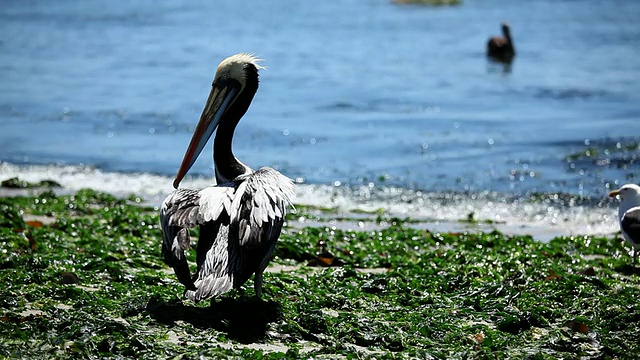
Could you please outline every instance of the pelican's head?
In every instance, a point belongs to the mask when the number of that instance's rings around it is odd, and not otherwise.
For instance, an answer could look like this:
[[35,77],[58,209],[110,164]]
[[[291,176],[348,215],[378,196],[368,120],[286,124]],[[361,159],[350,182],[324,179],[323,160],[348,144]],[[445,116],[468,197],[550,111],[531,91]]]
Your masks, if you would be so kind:
[[192,166],[214,132],[226,115],[234,114],[227,119],[233,120],[237,123],[247,110],[258,85],[258,70],[263,68],[259,65],[261,60],[249,54],[241,53],[224,59],[219,65],[217,69],[210,94],[179,169],[173,184],[175,189]]
[[614,197],[619,196],[622,201],[630,200],[634,202],[640,203],[640,186],[633,184],[625,184],[617,190],[611,191],[609,194],[610,197]]
[[220,62],[217,69],[212,86],[214,87],[217,85],[224,86],[226,82],[236,81],[241,88],[240,91],[246,86],[248,80],[252,80],[258,77],[258,70],[263,69],[260,63],[262,60],[250,54],[245,53],[241,53],[229,57]]

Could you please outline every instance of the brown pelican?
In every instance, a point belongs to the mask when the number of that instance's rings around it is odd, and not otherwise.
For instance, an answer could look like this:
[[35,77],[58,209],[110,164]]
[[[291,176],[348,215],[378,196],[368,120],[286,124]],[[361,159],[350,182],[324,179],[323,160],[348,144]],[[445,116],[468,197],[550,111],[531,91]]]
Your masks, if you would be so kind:
[[[160,214],[163,233],[163,243],[162,250],[165,262],[173,268],[178,279],[186,288],[185,296],[195,302],[217,296],[242,285],[255,273],[254,286],[257,297],[261,298],[263,272],[270,261],[284,221],[286,207],[290,205],[295,191],[292,181],[272,168],[264,167],[255,171],[237,159],[232,152],[232,139],[236,126],[249,107],[258,87],[259,59],[247,54],[236,54],[222,61],[218,66],[210,94],[172,186],[177,189],[164,200]],[[181,181],[193,164],[217,127],[213,148],[215,171],[217,185],[198,190],[178,188]],[[184,252],[190,248],[189,229],[200,225],[200,232],[196,250],[197,271],[191,276]]]
[[629,244],[631,244],[634,250],[633,255],[633,264],[635,269],[637,258],[637,254],[640,247],[640,186],[633,184],[625,184],[620,189],[609,192],[609,196],[612,197],[619,196],[621,201],[619,206],[618,219],[623,236]]
[[490,38],[487,44],[487,56],[497,61],[510,63],[515,56],[515,51],[512,40],[510,32],[510,26],[506,23],[502,23],[502,27],[503,37],[496,36]]

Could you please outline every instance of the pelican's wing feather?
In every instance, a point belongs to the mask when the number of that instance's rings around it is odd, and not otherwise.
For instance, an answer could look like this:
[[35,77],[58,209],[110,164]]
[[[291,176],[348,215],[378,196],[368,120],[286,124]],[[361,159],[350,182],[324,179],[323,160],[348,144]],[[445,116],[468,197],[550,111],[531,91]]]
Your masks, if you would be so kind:
[[200,227],[200,234],[198,242],[197,260],[198,266],[197,272],[193,277],[195,289],[187,289],[185,296],[195,302],[222,294],[232,289],[234,285],[235,271],[229,251],[228,234],[228,217],[225,221],[211,222],[204,224]]
[[234,184],[230,183],[213,187],[209,187],[199,191],[187,189],[177,189],[165,199],[162,205],[160,216],[163,238],[162,252],[164,256],[165,263],[173,267],[177,277],[188,289],[195,289],[192,281],[184,252],[190,248],[190,237],[188,229],[219,219],[223,213],[226,217],[230,212],[231,200],[235,191]]
[[231,207],[230,237],[236,237],[240,247],[254,248],[264,246],[264,241],[276,241],[286,213],[286,206],[292,204],[292,200],[295,196],[295,190],[292,180],[288,178],[271,168],[263,167],[248,176],[237,188]]

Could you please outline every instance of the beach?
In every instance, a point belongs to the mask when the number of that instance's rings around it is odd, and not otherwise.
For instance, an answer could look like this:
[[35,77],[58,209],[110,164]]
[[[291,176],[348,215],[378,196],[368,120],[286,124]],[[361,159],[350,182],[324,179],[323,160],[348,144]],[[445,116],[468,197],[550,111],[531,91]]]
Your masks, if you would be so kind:
[[53,189],[36,188],[28,190],[3,190],[5,197],[0,198],[3,260],[0,329],[3,338],[0,353],[7,358],[42,357],[101,357],[190,358],[197,356],[208,358],[388,358],[405,357],[436,358],[583,357],[633,358],[638,349],[632,335],[638,331],[636,298],[640,289],[638,277],[630,263],[628,246],[615,235],[602,236],[580,235],[555,237],[543,243],[529,235],[509,235],[480,225],[458,222],[442,232],[422,220],[395,217],[382,211],[345,213],[332,208],[300,205],[290,214],[265,277],[263,301],[255,299],[252,287],[228,293],[212,302],[191,303],[182,297],[182,286],[162,260],[158,209],[134,194],[124,198],[88,189],[56,196]]

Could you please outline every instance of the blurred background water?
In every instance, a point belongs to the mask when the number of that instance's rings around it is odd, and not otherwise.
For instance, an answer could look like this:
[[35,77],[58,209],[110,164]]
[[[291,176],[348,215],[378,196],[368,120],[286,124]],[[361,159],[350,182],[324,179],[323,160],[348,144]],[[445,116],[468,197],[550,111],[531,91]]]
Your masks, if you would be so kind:
[[[397,5],[388,0],[295,1],[273,0],[268,2],[147,0],[129,2],[87,1],[4,0],[0,12],[0,160],[25,175],[36,165],[64,173],[64,165],[79,165],[129,176],[143,173],[164,176],[169,189],[208,94],[217,64],[224,58],[238,52],[251,52],[265,59],[260,88],[251,107],[237,129],[233,146],[237,156],[252,167],[270,165],[305,184],[385,186],[429,192],[495,192],[517,197],[548,191],[602,198],[610,188],[626,182],[637,182],[640,134],[640,1],[559,1],[509,2],[491,0],[465,1],[461,6],[441,7]],[[510,67],[488,61],[484,51],[489,36],[499,34],[502,20],[510,23],[518,56]],[[192,175],[213,176],[211,150],[205,151],[192,170]]]

